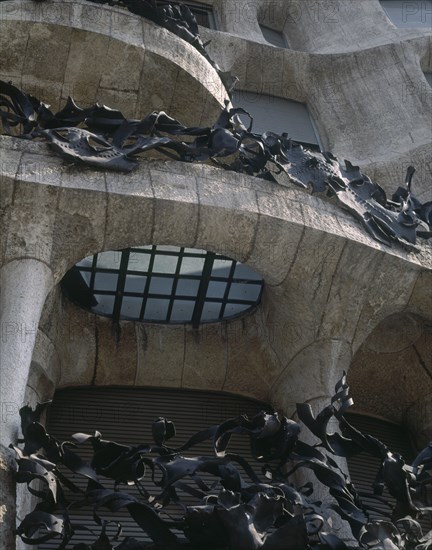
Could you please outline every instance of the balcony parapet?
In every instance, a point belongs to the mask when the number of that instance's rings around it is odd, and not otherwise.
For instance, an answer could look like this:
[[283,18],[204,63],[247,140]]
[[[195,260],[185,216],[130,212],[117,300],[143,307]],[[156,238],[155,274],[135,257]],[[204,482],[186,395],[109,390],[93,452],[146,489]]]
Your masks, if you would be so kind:
[[0,1],[0,48],[2,52],[0,78],[23,87],[33,95],[42,96],[55,109],[71,94],[80,105],[87,106],[99,101],[124,111],[130,117],[149,111],[165,109],[188,123],[198,120],[203,123],[213,119],[229,95],[217,71],[198,49],[172,32],[144,18],[119,8],[92,3],[86,0],[54,2],[14,1]]

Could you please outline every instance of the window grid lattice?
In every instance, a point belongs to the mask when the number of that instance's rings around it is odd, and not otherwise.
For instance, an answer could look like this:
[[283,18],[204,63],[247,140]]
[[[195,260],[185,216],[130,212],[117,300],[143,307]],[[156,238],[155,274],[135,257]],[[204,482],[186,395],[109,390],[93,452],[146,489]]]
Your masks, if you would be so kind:
[[[247,267],[227,257],[210,252],[184,248],[153,246],[149,246],[97,254],[78,263],[64,279],[63,287],[68,297],[96,313],[112,317],[116,320],[125,319],[159,323],[192,323],[195,328],[203,322],[214,322],[239,316],[258,304],[262,295],[263,281],[259,276]],[[92,302],[82,300],[71,281],[77,275],[87,288]]]

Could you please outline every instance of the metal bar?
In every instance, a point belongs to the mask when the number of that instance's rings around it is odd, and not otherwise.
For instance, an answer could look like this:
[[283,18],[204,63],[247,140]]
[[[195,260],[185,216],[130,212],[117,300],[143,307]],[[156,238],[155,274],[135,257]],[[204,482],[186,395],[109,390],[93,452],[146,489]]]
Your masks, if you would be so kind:
[[151,283],[151,276],[155,259],[157,247],[153,244],[151,252],[151,257],[149,262],[149,266],[147,274],[147,278],[146,283],[143,294],[143,299],[141,307],[139,319],[143,320],[147,300],[149,292],[149,288]]
[[117,284],[116,295],[113,310],[113,318],[117,323],[120,319],[121,309],[122,305],[124,288],[126,279],[128,262],[129,264],[130,249],[125,249],[122,253]]
[[232,263],[229,274],[225,291],[222,301],[221,309],[219,315],[219,320],[223,319],[227,302],[233,279],[237,263],[233,260]]
[[176,297],[176,292],[182,264],[183,258],[184,248],[183,246],[180,250],[176,267],[175,276],[173,283],[172,292],[168,309],[167,316],[167,322],[170,322],[175,299]]
[[214,262],[216,254],[208,251],[204,264],[202,274],[202,278],[199,287],[197,296],[197,300],[195,306],[192,317],[192,325],[194,329],[198,328],[200,323],[205,300],[207,293]]

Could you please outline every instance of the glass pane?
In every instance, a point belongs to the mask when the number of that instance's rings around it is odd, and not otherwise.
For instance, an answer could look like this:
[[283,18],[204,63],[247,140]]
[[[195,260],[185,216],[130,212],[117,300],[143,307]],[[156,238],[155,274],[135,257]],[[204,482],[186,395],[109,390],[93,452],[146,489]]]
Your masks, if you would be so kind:
[[171,317],[171,322],[191,322],[196,301],[192,300],[191,301],[181,300],[175,300],[173,306]]
[[224,316],[225,318],[237,315],[250,308],[251,306],[247,305],[237,304],[227,304],[225,309]]
[[183,296],[197,296],[198,292],[200,282],[201,281],[197,280],[179,279],[177,285],[176,295]]
[[85,282],[86,282],[87,286],[90,286],[91,274],[90,272],[80,271],[80,273]]
[[255,302],[259,295],[260,289],[260,285],[240,283],[232,283],[229,294],[229,299],[232,300],[238,299],[243,300],[247,300]]
[[211,281],[208,286],[207,295],[207,297],[216,298],[220,298],[221,300],[224,296],[227,285],[227,283],[223,282]]
[[111,291],[115,292],[117,288],[118,274],[104,273],[96,273],[95,278],[94,287],[95,291]]
[[201,321],[217,321],[219,318],[220,311],[221,307],[220,303],[205,302],[204,307],[202,312]]
[[151,254],[144,252],[135,251],[131,251],[129,258],[128,267],[128,271],[135,271],[146,272],[148,271],[151,255]]
[[97,263],[97,268],[112,269],[119,269],[120,265],[122,252],[120,251],[107,251],[98,254]]
[[147,279],[147,277],[143,276],[139,276],[127,274],[126,278],[124,290],[126,292],[143,293]]
[[176,270],[178,262],[178,256],[174,256],[156,255],[155,258],[153,268],[153,272],[158,273],[167,273],[174,274]]
[[140,313],[142,304],[142,298],[130,297],[123,297],[120,315],[123,318],[135,319],[139,318]]
[[229,275],[232,264],[232,260],[218,260],[217,258],[214,262],[212,272],[212,276],[223,277],[228,277]]
[[203,269],[205,258],[194,258],[184,257],[182,263],[180,271],[181,274],[196,275],[201,275]]
[[235,269],[234,278],[236,278],[248,280],[256,280],[258,281],[262,279],[260,275],[251,269],[246,265],[238,263]]
[[[168,246],[153,247],[148,245],[123,251],[107,251],[96,256],[96,268],[93,272],[93,257],[84,258],[78,265],[89,271],[79,271],[82,281],[81,285],[83,294],[94,276],[94,294],[98,304],[91,309],[97,313],[112,316],[114,308],[122,258],[129,257],[119,318],[139,319],[141,311],[144,307],[144,320],[152,322],[191,322],[200,286],[202,282],[204,264],[209,253],[203,250]],[[234,301],[244,300],[254,304],[259,297],[262,287],[262,278],[247,266],[211,253],[213,264],[207,287],[207,293],[204,300],[201,322],[218,322],[224,296],[229,289],[228,299]],[[226,306],[224,317],[230,317],[248,309],[248,305],[241,306],[235,303]],[[175,273],[179,264],[180,253],[187,254],[181,258],[180,275],[176,278]],[[170,319],[167,318],[171,298],[173,300]],[[149,296],[143,305],[147,284]],[[228,283],[231,274],[237,282]],[[152,275],[147,274],[152,262]],[[111,292],[113,296],[101,294],[101,292]],[[106,274],[100,269],[114,271]],[[79,294],[79,289],[73,288],[74,293]],[[79,302],[80,298],[78,294],[75,299]]]
[[153,299],[149,298],[147,301],[145,311],[144,319],[147,320],[162,321],[166,321],[169,303],[169,300]]
[[151,279],[149,290],[149,293],[154,294],[159,294],[170,295],[172,291],[173,282],[172,278],[157,277],[153,276]]
[[99,295],[95,294],[95,298],[98,302],[98,304],[92,308],[92,311],[106,315],[112,315],[114,306],[115,296]]
[[86,267],[90,267],[91,269],[93,262],[93,256],[90,256],[85,258],[76,264],[77,266]]

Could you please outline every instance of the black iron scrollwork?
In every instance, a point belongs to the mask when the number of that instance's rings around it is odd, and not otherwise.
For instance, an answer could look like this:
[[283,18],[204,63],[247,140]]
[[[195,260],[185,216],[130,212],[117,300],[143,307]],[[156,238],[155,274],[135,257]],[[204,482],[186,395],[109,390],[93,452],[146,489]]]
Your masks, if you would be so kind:
[[[163,112],[154,112],[141,120],[127,120],[120,111],[97,105],[82,110],[70,97],[62,110],[55,114],[40,100],[19,90],[10,83],[0,81],[0,121],[4,133],[28,139],[42,139],[48,142],[55,151],[72,162],[80,162],[93,167],[126,172],[133,170],[137,165],[137,155],[153,150],[163,153],[166,157],[187,162],[210,161],[220,167],[284,184],[290,183],[325,197],[333,198],[360,221],[371,236],[379,242],[390,246],[395,242],[409,250],[416,250],[416,237],[430,238],[432,234],[432,202],[420,203],[411,191],[414,168],[409,167],[405,186],[399,187],[390,200],[381,187],[348,161],[342,164],[332,154],[309,150],[284,135],[267,132],[261,135],[252,132],[252,117],[242,108],[231,109],[227,104],[212,127],[187,127]],[[250,116],[250,125],[246,128],[238,115]]]
[[[92,435],[80,433],[73,435],[70,441],[59,441],[47,432],[38,419],[46,404],[41,405],[34,411],[28,407],[21,409],[24,450],[14,447],[18,467],[17,483],[26,483],[29,490],[41,500],[16,529],[16,533],[24,542],[35,545],[51,539],[58,541],[58,549],[89,550],[324,550],[345,550],[349,548],[332,527],[331,512],[349,523],[358,550],[430,550],[432,546],[432,531],[424,534],[417,520],[422,515],[432,513],[428,491],[432,482],[432,443],[422,451],[410,466],[378,440],[357,430],[346,420],[344,413],[352,404],[344,375],[337,385],[331,402],[315,418],[308,404],[299,404],[297,410],[300,420],[320,441],[314,447],[301,441],[299,424],[281,415],[262,412],[251,419],[243,415],[197,433],[179,448],[169,447],[169,441],[175,434],[175,424],[161,417],[153,422],[153,442],[132,447],[105,440],[99,432]],[[381,464],[375,484],[375,495],[385,486],[396,502],[382,520],[369,521],[369,513],[374,510],[364,503],[346,474],[339,467],[331,455],[346,457],[365,452],[378,458]],[[108,521],[103,516],[104,509],[115,513],[124,509],[152,542],[141,542],[128,538],[120,542],[121,525],[115,522],[116,538],[111,541],[107,534]],[[89,505],[93,508],[95,523],[101,530],[96,540],[74,545],[73,540],[77,527],[67,511]],[[311,469],[318,483],[328,488],[329,499],[326,504],[315,500],[313,483],[299,488],[292,483],[293,475],[300,468]],[[243,457],[229,452],[231,437],[236,434],[250,439],[252,456],[262,464],[262,478]],[[187,458],[182,454],[206,440],[213,442],[213,456]],[[80,445],[92,445],[94,458],[86,464],[75,451]],[[178,506],[183,513],[175,519],[165,512],[168,505]],[[133,484],[141,489],[139,498],[128,493],[125,484]],[[87,480],[86,490],[76,486],[70,474]],[[338,421],[339,433],[329,432],[328,426],[331,419]],[[144,488],[143,477],[152,478],[154,491]],[[183,504],[180,492],[194,498],[195,504]],[[210,474],[216,480],[211,486],[203,480],[202,474]],[[34,490],[33,480],[39,480],[40,489]]]

